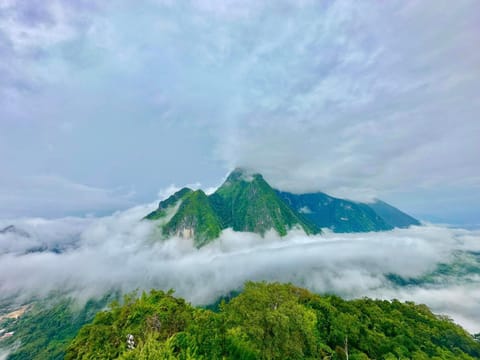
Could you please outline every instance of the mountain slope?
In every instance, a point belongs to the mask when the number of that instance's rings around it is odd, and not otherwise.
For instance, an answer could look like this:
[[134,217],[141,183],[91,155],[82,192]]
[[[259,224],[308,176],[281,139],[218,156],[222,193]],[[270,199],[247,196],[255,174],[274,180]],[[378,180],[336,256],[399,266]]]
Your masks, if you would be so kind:
[[394,227],[405,228],[414,225],[420,225],[420,222],[416,219],[394,207],[380,200],[376,200],[376,202],[367,204],[368,206],[374,210],[384,221]]
[[278,191],[279,196],[296,211],[303,214],[309,220],[321,228],[328,228],[336,232],[361,232],[390,230],[394,227],[383,220],[377,213],[366,204],[358,203],[352,201],[335,198],[323,193],[295,194]]
[[165,200],[161,201],[157,209],[146,216],[145,219],[152,220],[156,220],[165,217],[168,209],[175,206],[179,200],[183,199],[186,195],[190,194],[193,190],[185,187],[180,190],[176,192]]
[[318,234],[321,228],[328,228],[335,232],[361,232],[390,230],[396,227],[406,227],[420,224],[417,220],[380,200],[371,205],[332,197],[324,193],[294,194],[277,190],[271,187],[260,174],[248,172],[238,168],[229,175],[226,180],[212,195],[208,196],[201,190],[194,191],[188,188],[182,189],[160,203],[158,208],[144,218],[150,220],[158,220],[164,237],[175,236],[194,239],[195,245],[199,247],[218,237],[223,229],[230,228],[236,231],[257,233],[263,235],[272,228],[281,236],[285,236],[290,229],[297,228],[301,229],[307,234]]
[[292,209],[278,196],[276,192],[263,178],[260,174],[249,174],[239,168],[232,172],[224,183],[211,197],[211,201],[222,221],[223,227],[230,227],[236,231],[245,231],[258,233],[263,235],[267,231],[271,229],[275,229],[279,235],[284,236],[291,229],[296,226],[303,229],[308,234],[314,234],[319,232],[318,228],[306,220],[303,216]]
[[210,203],[209,199],[205,193],[201,190],[190,192],[183,196],[182,201],[178,210],[172,218],[163,227],[163,233],[167,236],[178,236],[186,238],[193,238],[196,246],[199,247],[218,237],[222,229],[222,225],[220,220]]

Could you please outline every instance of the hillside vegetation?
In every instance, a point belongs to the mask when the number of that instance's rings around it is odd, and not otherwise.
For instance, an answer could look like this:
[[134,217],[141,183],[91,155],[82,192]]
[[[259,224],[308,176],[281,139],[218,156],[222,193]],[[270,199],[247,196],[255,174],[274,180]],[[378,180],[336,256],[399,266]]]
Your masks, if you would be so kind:
[[37,302],[31,306],[26,313],[17,320],[8,324],[0,323],[0,328],[7,326],[9,331],[14,332],[14,336],[0,342],[0,347],[14,349],[12,353],[8,356],[8,360],[59,360],[64,359],[66,348],[84,324],[92,321],[96,313],[106,307],[118,294],[112,293],[97,300],[91,299],[80,307],[72,298],[68,298],[55,294],[42,301]]
[[382,219],[369,205],[351,201],[335,198],[323,193],[294,194],[286,192],[278,192],[278,195],[288,204],[297,211],[303,213],[305,217],[313,223],[322,228],[328,228],[335,232],[343,233],[346,232],[355,232],[378,231],[390,230],[395,228]]
[[[295,227],[302,229],[308,234],[315,234],[320,232],[320,228],[308,221],[305,217],[288,206],[259,174],[247,175],[240,169],[232,172],[222,186],[213,194],[208,196],[201,190],[194,191],[185,187],[160,203],[158,209],[147,215],[145,219],[158,221],[164,237],[178,236],[193,239],[196,246],[201,247],[219,236],[223,229],[231,228],[235,231],[256,233],[263,235],[269,230],[273,229],[281,236],[286,235],[288,231]],[[167,219],[168,210],[178,208],[171,219]]]
[[216,311],[193,307],[182,299],[174,297],[172,293],[153,290],[148,294],[144,293],[138,298],[127,295],[122,306],[114,301],[109,310],[98,313],[92,323],[84,326],[70,345],[65,359],[253,359],[417,359],[480,359],[480,345],[472,336],[446,318],[432,314],[426,306],[407,302],[362,299],[347,301],[335,296],[320,296],[295,286],[276,283],[247,283],[243,291],[227,303],[222,302]]
[[[373,205],[335,198],[323,193],[294,194],[276,190],[267,183],[261,174],[252,174],[242,169],[235,169],[215,192],[208,196],[201,190],[182,189],[160,203],[157,209],[146,216],[145,219],[158,221],[163,237],[179,236],[185,238],[192,238],[196,247],[201,247],[219,236],[222,230],[228,228],[241,232],[253,232],[263,236],[268,230],[273,230],[280,236],[285,236],[289,230],[296,228],[301,229],[307,234],[319,234],[322,228],[328,228],[335,232],[361,232],[390,230],[396,227],[406,227],[420,224],[417,220],[384,202],[378,201]],[[169,213],[174,217],[168,218]]]

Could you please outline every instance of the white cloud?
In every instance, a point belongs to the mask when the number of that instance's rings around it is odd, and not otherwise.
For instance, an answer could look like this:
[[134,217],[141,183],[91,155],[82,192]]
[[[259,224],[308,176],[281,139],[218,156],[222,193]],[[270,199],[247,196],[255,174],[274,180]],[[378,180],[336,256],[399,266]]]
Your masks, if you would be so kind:
[[[239,289],[246,280],[290,281],[320,293],[333,292],[346,297],[368,296],[386,298],[395,298],[424,302],[432,307],[434,311],[448,314],[472,331],[480,331],[480,296],[477,290],[479,280],[469,275],[470,282],[458,277],[444,279],[442,284],[404,288],[397,288],[387,281],[383,274],[395,273],[407,278],[418,277],[435,269],[436,263],[450,261],[454,249],[479,251],[480,232],[446,228],[432,225],[388,232],[357,234],[336,234],[328,232],[321,236],[307,237],[297,230],[280,239],[272,232],[262,238],[254,234],[224,231],[219,240],[198,250],[193,247],[191,241],[175,238],[162,242],[154,236],[158,231],[154,223],[139,220],[154,208],[156,204],[134,207],[107,217],[92,219],[26,220],[15,225],[37,235],[28,241],[68,244],[75,238],[75,246],[66,246],[64,253],[41,252],[22,254],[13,252],[0,254],[0,294],[6,296],[13,294],[26,298],[35,294],[44,295],[55,288],[71,291],[81,298],[100,294],[114,287],[127,291],[154,287],[164,289],[174,288],[179,295],[196,304],[205,304],[234,289]],[[0,243],[13,240],[0,235]]]
[[[49,2],[3,2],[6,16],[0,31],[0,103],[0,160],[13,174],[55,172],[81,183],[74,165],[82,164],[91,175],[91,184],[108,184],[112,187],[134,184],[144,192],[136,197],[141,202],[162,185],[194,178],[212,182],[225,167],[246,166],[262,172],[275,186],[292,191],[325,191],[335,195],[364,200],[375,196],[396,198],[409,206],[428,191],[438,191],[443,197],[430,195],[426,212],[443,213],[456,206],[467,208],[464,196],[458,196],[458,189],[467,189],[477,204],[479,168],[477,159],[480,103],[477,99],[480,71],[480,52],[473,46],[478,34],[476,1],[393,1],[378,3],[351,1],[231,1],[201,0],[184,3],[160,0],[140,2],[104,2],[99,11],[92,1],[57,1]],[[45,17],[44,22],[32,22],[35,10]],[[105,163],[116,165],[106,175]],[[468,211],[473,214],[475,206],[468,202]],[[446,207],[437,201],[449,198]]]
[[5,177],[1,180],[0,201],[3,205],[0,214],[1,218],[15,217],[21,215],[27,208],[29,214],[40,216],[56,216],[68,212],[76,214],[97,213],[106,211],[110,212],[133,205],[132,198],[135,192],[122,189],[104,189],[77,183],[63,177],[55,175],[38,175],[27,177],[17,178]]
[[7,360],[8,354],[9,356],[10,351],[6,350],[0,350],[0,360]]
[[[237,125],[223,141],[218,153],[231,164],[248,166],[263,172],[276,186],[296,192],[322,190],[337,195],[361,200],[405,190],[418,194],[420,188],[449,188],[461,179],[475,179],[479,176],[475,154],[480,152],[478,137],[480,130],[476,116],[480,111],[476,96],[480,65],[480,53],[471,47],[476,19],[469,13],[478,5],[470,1],[463,1],[450,10],[451,3],[442,2],[442,16],[427,2],[392,2],[384,3],[334,2],[312,20],[302,12],[303,24],[278,28],[279,36],[272,38],[268,31],[259,32],[252,55],[261,48],[267,49],[262,56],[265,63],[252,62],[245,71],[255,92],[254,96],[242,95],[246,106],[238,116]],[[462,62],[450,61],[462,53]],[[262,30],[272,24],[266,22]]]

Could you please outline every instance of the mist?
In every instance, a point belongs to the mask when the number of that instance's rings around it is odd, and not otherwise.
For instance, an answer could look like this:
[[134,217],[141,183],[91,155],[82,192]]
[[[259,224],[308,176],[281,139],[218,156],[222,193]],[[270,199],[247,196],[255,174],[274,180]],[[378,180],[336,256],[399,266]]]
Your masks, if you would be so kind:
[[[197,305],[210,304],[219,297],[242,287],[246,280],[291,282],[319,293],[333,293],[348,298],[368,296],[375,298],[409,300],[429,305],[435,313],[448,315],[472,333],[480,330],[480,276],[473,274],[443,278],[431,284],[402,287],[394,285],[385,275],[394,273],[405,278],[417,278],[434,271],[438,263],[452,262],[456,251],[480,251],[480,231],[448,228],[431,224],[385,232],[346,234],[337,234],[326,231],[317,236],[306,236],[303,232],[294,230],[282,238],[271,232],[262,237],[249,233],[237,233],[227,228],[219,239],[200,249],[196,249],[191,241],[178,238],[159,240],[158,224],[140,220],[157,205],[152,203],[135,207],[100,218],[25,219],[12,221],[16,227],[27,232],[29,236],[14,233],[0,234],[0,298],[15,297],[20,301],[27,301],[32,297],[46,296],[52,291],[61,289],[84,301],[90,297],[100,296],[113,289],[119,289],[124,292],[154,288],[175,290],[176,294]],[[8,224],[3,220],[0,225]]]

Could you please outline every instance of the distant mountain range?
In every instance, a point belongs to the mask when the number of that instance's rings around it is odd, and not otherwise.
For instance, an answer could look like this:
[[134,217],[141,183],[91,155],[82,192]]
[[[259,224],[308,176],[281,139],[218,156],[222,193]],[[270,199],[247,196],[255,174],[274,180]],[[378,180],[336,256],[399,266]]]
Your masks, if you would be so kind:
[[28,238],[30,238],[30,234],[22,229],[20,229],[13,225],[9,225],[2,229],[0,229],[0,235],[13,234],[23,237]]
[[242,169],[235,169],[215,192],[208,196],[201,190],[183,188],[165,200],[161,201],[157,209],[146,216],[145,219],[157,221],[164,237],[177,236],[193,239],[196,246],[200,247],[218,237],[223,229],[231,228],[235,231],[257,233],[263,236],[268,231],[273,229],[281,236],[286,235],[288,231],[294,228],[302,229],[306,234],[319,234],[322,228],[328,228],[335,232],[361,232],[390,230],[396,227],[404,228],[413,225],[420,225],[419,221],[383,201],[367,204],[332,197],[324,193],[293,194],[274,189],[266,182],[261,174],[248,172]]

